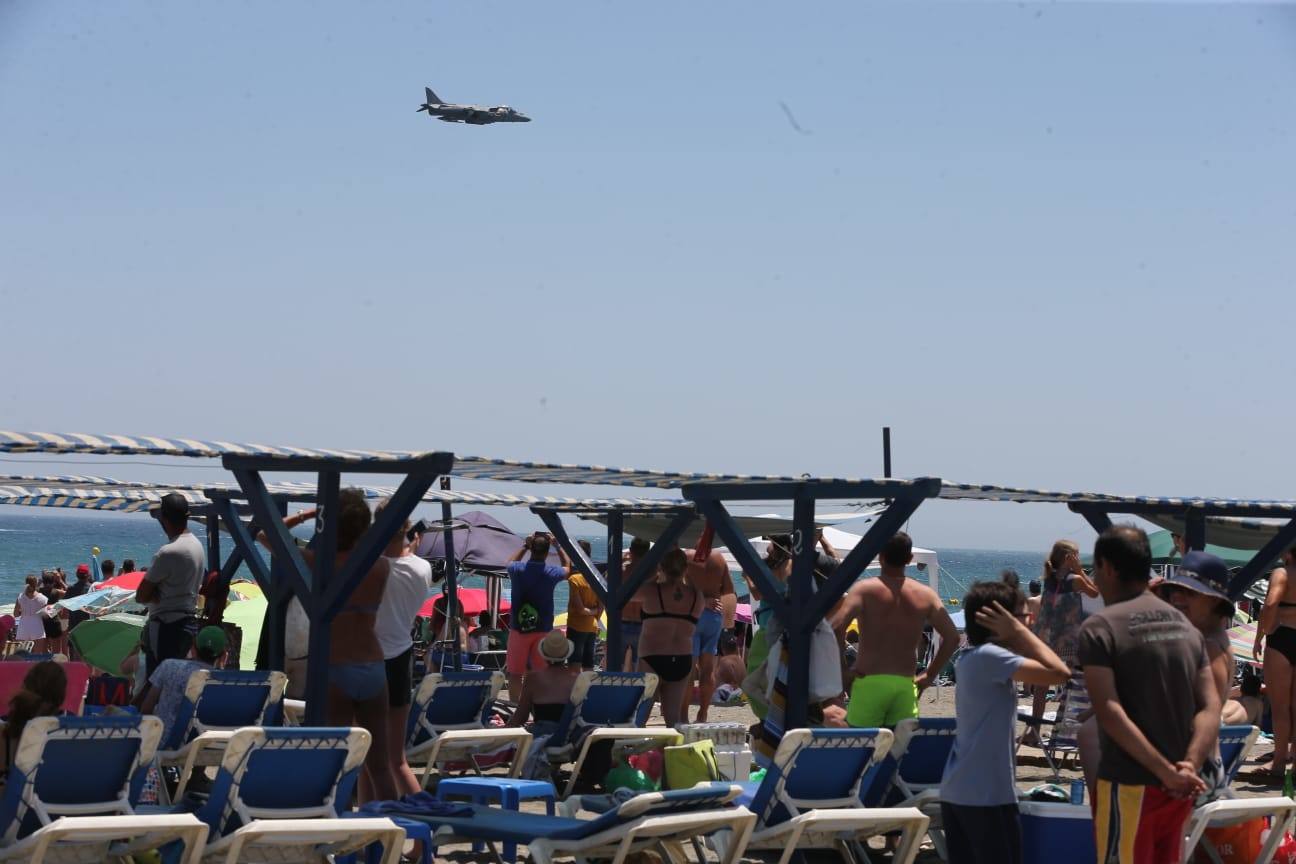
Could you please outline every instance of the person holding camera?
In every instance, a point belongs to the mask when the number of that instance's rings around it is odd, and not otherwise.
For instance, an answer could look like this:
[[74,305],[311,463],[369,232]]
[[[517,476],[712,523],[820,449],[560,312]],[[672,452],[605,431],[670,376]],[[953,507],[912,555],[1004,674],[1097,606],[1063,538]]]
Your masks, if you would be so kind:
[[507,570],[511,583],[511,603],[510,630],[506,658],[506,669],[510,699],[520,700],[524,676],[530,668],[543,668],[546,662],[539,650],[540,643],[553,628],[554,610],[554,594],[556,587],[566,581],[570,573],[570,561],[560,547],[557,551],[560,566],[545,563],[552,545],[550,534],[538,532],[524,539],[522,546],[510,560]]

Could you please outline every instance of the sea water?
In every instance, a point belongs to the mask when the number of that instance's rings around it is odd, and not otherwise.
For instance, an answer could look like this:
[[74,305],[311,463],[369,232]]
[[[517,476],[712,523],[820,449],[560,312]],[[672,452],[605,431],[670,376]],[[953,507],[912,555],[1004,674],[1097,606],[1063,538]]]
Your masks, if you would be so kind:
[[[126,514],[103,512],[51,510],[30,511],[13,507],[0,508],[0,604],[7,604],[20,593],[25,575],[60,566],[72,578],[77,564],[90,562],[92,546],[101,548],[100,560],[113,559],[119,570],[124,559],[131,558],[140,566],[147,566],[157,548],[167,540],[157,522],[144,513]],[[1019,573],[1023,584],[1040,577],[1046,548],[1036,552],[937,548],[941,567],[939,593],[948,606],[954,606],[973,582],[999,578],[1002,570],[1010,567]],[[606,553],[606,537],[588,537],[596,560],[603,560]],[[560,585],[555,596],[555,610],[564,611],[566,604],[566,585]],[[204,523],[191,521],[192,531],[206,544]],[[471,587],[483,587],[484,578],[467,575],[462,583]],[[911,567],[910,574],[926,583],[930,576]],[[233,548],[231,538],[223,535],[221,544],[226,553]],[[745,587],[739,579],[739,593],[745,593]],[[240,575],[251,578],[245,567]]]

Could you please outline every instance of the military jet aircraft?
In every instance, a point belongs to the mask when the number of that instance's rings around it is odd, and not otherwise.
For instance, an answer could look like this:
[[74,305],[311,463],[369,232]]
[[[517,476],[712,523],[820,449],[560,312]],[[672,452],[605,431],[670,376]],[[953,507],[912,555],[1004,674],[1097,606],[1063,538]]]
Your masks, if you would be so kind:
[[425,87],[425,103],[418,108],[417,112],[424,112],[445,122],[459,122],[476,125],[482,125],[500,122],[530,122],[530,118],[506,105],[490,107],[444,103],[431,89]]

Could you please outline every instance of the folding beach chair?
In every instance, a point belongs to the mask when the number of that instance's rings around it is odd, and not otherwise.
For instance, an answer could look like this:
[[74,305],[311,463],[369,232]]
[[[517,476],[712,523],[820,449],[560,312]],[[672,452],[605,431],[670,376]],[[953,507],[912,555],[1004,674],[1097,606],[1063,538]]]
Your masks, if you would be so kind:
[[656,742],[664,744],[683,743],[683,735],[668,727],[648,728],[642,726],[658,684],[658,678],[654,673],[586,672],[580,673],[573,688],[570,702],[545,747],[545,754],[551,765],[557,767],[572,761],[573,767],[561,797],[569,796],[593,745],[605,742]]
[[896,726],[890,752],[868,770],[861,783],[860,800],[866,807],[891,807],[916,808],[929,819],[926,830],[942,859],[946,857],[943,831],[940,824],[939,788],[948,759],[956,738],[956,719],[949,717],[906,719]]
[[122,716],[86,718],[69,717],[32,719],[24,726],[0,803],[0,861],[96,862],[178,841],[177,859],[195,862],[203,844],[204,828],[192,815],[138,815],[133,807],[162,733],[162,722],[156,717]]
[[[282,700],[287,681],[286,674],[276,671],[253,671],[198,669],[190,674],[175,722],[160,747],[156,757],[159,770],[168,767],[182,767],[174,799],[181,799],[194,769],[219,764],[224,747],[235,730],[250,726],[271,725],[269,713]],[[159,792],[162,803],[169,803],[168,783],[160,782]]]
[[729,806],[742,792],[741,787],[724,783],[700,784],[692,789],[641,794],[592,819],[515,812],[472,803],[461,808],[469,815],[407,814],[402,816],[432,826],[436,843],[479,841],[487,844],[496,862],[502,861],[498,848],[503,842],[527,845],[533,863],[550,864],[556,856],[574,856],[579,863],[598,857],[620,864],[632,853],[665,845],[669,860],[684,861],[683,844],[700,837],[727,831],[731,836],[725,854],[721,855],[720,864],[738,864],[757,817],[745,807]]
[[[358,728],[246,728],[235,731],[228,739],[210,796],[196,814],[208,830],[201,860],[211,862],[267,862],[317,864],[338,855],[359,851],[373,843],[382,844],[384,864],[398,864],[405,833],[387,818],[340,818],[349,805],[370,740],[369,732]],[[177,860],[171,848],[163,855],[167,864]]]
[[[1296,820],[1296,802],[1285,797],[1276,796],[1262,798],[1220,799],[1195,808],[1185,828],[1186,837],[1181,858],[1182,864],[1188,864],[1199,845],[1214,864],[1222,864],[1222,859],[1205,834],[1206,829],[1224,827],[1264,817],[1272,818],[1269,837],[1263,848],[1257,864],[1267,864],[1272,858],[1287,832]],[[1220,752],[1226,778],[1231,785],[1259,735],[1259,728],[1241,725],[1220,727]]]
[[[1043,754],[1052,772],[1052,778],[1055,783],[1069,756],[1078,759],[1079,750],[1078,735],[1080,727],[1091,711],[1091,705],[1082,673],[1077,672],[1070,677],[1059,692],[1056,710],[1047,711],[1037,720],[1032,717],[1031,706],[1019,707],[1017,716],[1019,721],[1040,734],[1046,726],[1049,730],[1047,737],[1041,734]],[[1020,738],[1017,745],[1020,750]]]
[[[914,807],[860,807],[861,783],[865,774],[890,754],[894,735],[886,729],[795,729],[785,733],[760,784],[748,784],[738,803],[751,807],[757,820],[747,848],[782,851],[778,864],[786,864],[800,849],[837,847],[846,859],[859,858],[863,841],[869,837],[899,831],[903,836],[892,860],[896,864],[912,864],[930,820]],[[718,834],[712,842],[723,857],[736,837]]]
[[412,700],[405,741],[406,757],[410,765],[424,765],[421,783],[425,787],[435,766],[450,759],[465,760],[477,771],[481,754],[502,751],[511,746],[515,748],[507,776],[516,777],[524,763],[532,741],[532,735],[524,729],[485,726],[485,715],[505,682],[502,672],[448,672],[429,673],[422,679]]

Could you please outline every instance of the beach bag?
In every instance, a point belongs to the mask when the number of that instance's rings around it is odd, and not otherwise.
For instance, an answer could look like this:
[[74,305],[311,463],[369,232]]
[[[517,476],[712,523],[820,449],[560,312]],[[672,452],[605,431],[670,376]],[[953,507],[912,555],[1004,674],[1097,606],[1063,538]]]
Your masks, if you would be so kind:
[[[1222,864],[1253,864],[1258,858],[1263,844],[1261,838],[1267,826],[1266,818],[1261,817],[1234,825],[1206,828],[1204,839],[1214,847]],[[1194,851],[1193,861],[1197,864],[1211,864],[1212,859],[1206,849],[1200,847]]]
[[538,629],[539,617],[539,613],[535,606],[527,601],[515,610],[515,619],[519,632],[527,633],[534,632]]
[[675,790],[689,789],[699,783],[714,782],[722,779],[713,740],[705,739],[682,745],[664,747],[665,788]]
[[[842,694],[843,686],[842,681],[841,654],[835,633],[826,620],[820,620],[811,635],[808,695],[810,704],[817,704],[836,699]],[[767,668],[765,696],[767,705],[773,700],[774,686],[778,674]],[[767,661],[767,667],[781,662],[781,651],[770,651]],[[784,633],[780,638],[780,649],[784,649],[787,637]],[[751,693],[747,689],[744,680],[744,692]]]

